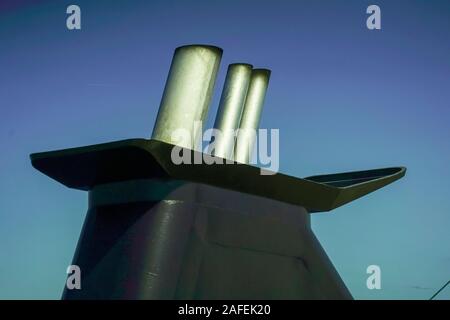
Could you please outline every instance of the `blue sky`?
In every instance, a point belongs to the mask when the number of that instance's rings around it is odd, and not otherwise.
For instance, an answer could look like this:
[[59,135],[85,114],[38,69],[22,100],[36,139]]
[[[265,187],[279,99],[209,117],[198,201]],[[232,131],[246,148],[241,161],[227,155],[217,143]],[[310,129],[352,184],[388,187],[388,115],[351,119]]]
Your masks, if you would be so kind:
[[[208,120],[212,126],[228,63],[245,62],[273,70],[260,127],[280,129],[280,171],[298,177],[392,166],[407,166],[408,172],[404,179],[330,213],[314,214],[311,221],[314,231],[355,298],[368,299],[427,299],[450,278],[450,145],[450,1],[256,1],[8,1],[0,4],[0,169],[0,298],[59,299],[65,280],[65,268],[70,264],[85,215],[88,194],[66,188],[33,169],[29,160],[30,153],[112,141],[121,139],[150,136],[174,50],[177,46],[194,43],[213,44],[225,49]],[[366,7],[371,4],[379,4],[382,14],[382,30],[370,32],[366,27]],[[77,3],[82,9],[82,30],[70,31],[66,28],[66,7]],[[382,290],[366,289],[366,267],[372,264],[380,265],[382,272]],[[448,288],[438,297],[450,300]]]

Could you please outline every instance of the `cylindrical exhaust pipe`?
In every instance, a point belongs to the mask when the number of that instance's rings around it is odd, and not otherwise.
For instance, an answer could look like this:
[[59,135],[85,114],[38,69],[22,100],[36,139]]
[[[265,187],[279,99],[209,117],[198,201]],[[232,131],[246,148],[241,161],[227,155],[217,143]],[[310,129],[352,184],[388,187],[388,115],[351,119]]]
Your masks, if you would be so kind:
[[239,126],[247,94],[252,72],[253,66],[249,64],[237,63],[229,65],[214,126],[214,129],[219,131],[215,137],[216,140],[210,145],[210,152],[215,156],[228,159],[233,159],[232,153],[235,141],[235,131]]
[[271,71],[267,69],[254,69],[252,72],[251,79],[249,87],[237,136],[235,148],[235,160],[238,162],[247,164],[250,162],[257,131],[258,130],[263,106]]
[[[152,135],[152,139],[178,145],[182,147],[193,149],[198,138],[201,137],[202,133],[199,126],[194,126],[196,121],[204,121],[208,111],[219,66],[222,54],[222,49],[213,46],[203,45],[189,45],[177,48],[175,51],[169,73]],[[184,137],[178,141],[173,141],[173,135],[178,129],[181,134],[188,133],[191,137]]]

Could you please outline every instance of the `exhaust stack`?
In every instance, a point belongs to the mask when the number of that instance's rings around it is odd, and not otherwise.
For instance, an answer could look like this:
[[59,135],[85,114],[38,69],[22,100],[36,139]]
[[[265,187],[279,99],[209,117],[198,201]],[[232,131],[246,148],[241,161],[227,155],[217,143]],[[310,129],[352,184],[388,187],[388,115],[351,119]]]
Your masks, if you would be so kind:
[[259,127],[260,120],[265,97],[271,72],[269,69],[254,69],[252,72],[251,78],[240,124],[235,146],[235,160],[240,163],[249,164],[252,154],[254,143],[256,139],[256,133]]
[[[161,141],[172,144],[176,144],[182,147],[193,149],[195,145],[194,143],[203,133],[193,126],[196,121],[204,121],[208,111],[219,66],[222,54],[222,49],[213,46],[203,45],[189,45],[177,48],[175,51],[155,124],[152,135],[152,139]],[[190,133],[190,141],[185,137],[179,141],[172,141],[172,134],[179,129]]]
[[235,131],[239,126],[247,94],[252,72],[253,65],[248,64],[238,63],[229,65],[224,86],[222,93],[218,111],[215,121],[214,128],[220,131],[221,135],[214,138],[218,139],[210,145],[210,151],[214,156],[228,159],[233,157],[233,153],[232,153],[235,141]]
[[[327,212],[366,195],[403,177],[406,171],[403,167],[388,168],[299,178],[282,174],[262,175],[258,167],[247,165],[222,165],[218,163],[178,166],[172,159],[173,144],[164,141],[170,141],[173,130],[183,128],[192,132],[192,122],[205,118],[222,50],[214,47],[188,46],[176,50],[153,133],[153,139],[132,139],[82,147],[31,154],[31,162],[36,169],[69,188],[88,191],[88,210],[72,263],[82,271],[82,290],[73,290],[65,284],[63,299],[124,299],[128,300],[141,299],[207,299],[211,300],[268,299],[351,299],[352,297],[311,228],[310,213]],[[270,71],[261,69],[252,71],[240,128],[254,131],[258,126]],[[249,160],[251,152],[246,147],[238,153],[238,159]],[[254,141],[244,135],[243,141],[252,145]],[[239,83],[229,80],[233,86]],[[235,108],[239,104],[230,103]]]

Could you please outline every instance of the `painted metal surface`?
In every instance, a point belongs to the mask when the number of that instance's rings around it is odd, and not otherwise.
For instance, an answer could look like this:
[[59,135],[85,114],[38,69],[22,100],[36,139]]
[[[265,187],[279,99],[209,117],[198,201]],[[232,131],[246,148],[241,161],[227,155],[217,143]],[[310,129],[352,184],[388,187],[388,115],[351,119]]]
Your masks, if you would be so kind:
[[[94,186],[107,183],[138,179],[155,178],[180,180],[201,183],[226,189],[259,196],[304,207],[311,212],[329,211],[350,202],[387,185],[405,176],[406,168],[397,167],[310,177],[302,179],[279,173],[272,175],[262,176],[259,167],[241,164],[174,164],[171,159],[171,152],[174,145],[155,140],[133,139],[122,141],[57,151],[32,154],[31,159],[34,167],[45,174],[69,187],[84,190],[91,190]],[[202,158],[203,154],[186,148],[185,152],[191,152],[191,159]]]
[[[310,216],[304,208],[238,192],[196,183],[174,183],[170,180],[147,179],[143,180],[131,180],[98,186],[89,192],[89,209],[73,262],[83,270],[82,290],[64,290],[63,299],[352,299],[351,295],[310,229]],[[172,190],[162,195],[159,190]]]

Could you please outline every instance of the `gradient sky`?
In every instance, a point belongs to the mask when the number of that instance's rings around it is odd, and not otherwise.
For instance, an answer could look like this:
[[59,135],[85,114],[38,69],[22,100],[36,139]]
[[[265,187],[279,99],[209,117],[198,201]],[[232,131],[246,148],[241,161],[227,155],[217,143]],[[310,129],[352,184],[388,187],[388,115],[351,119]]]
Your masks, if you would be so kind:
[[[87,208],[87,193],[66,188],[33,169],[29,160],[29,153],[100,143],[122,139],[150,136],[174,50],[179,45],[201,43],[219,46],[225,50],[208,121],[212,125],[228,63],[245,62],[273,70],[260,127],[280,129],[280,171],[297,177],[405,165],[409,171],[404,179],[330,213],[314,214],[311,222],[315,233],[355,298],[366,299],[427,299],[450,278],[450,1],[273,1],[252,0],[242,1],[1,1],[0,8],[0,284],[0,298],[59,299],[65,282],[65,270],[71,261]],[[82,31],[69,31],[66,27],[66,7],[77,3],[82,9]],[[382,12],[382,31],[369,31],[366,27],[366,7],[371,4],[380,5]],[[372,264],[380,265],[382,272],[382,290],[366,289],[366,267]],[[438,297],[450,300],[450,287]]]

